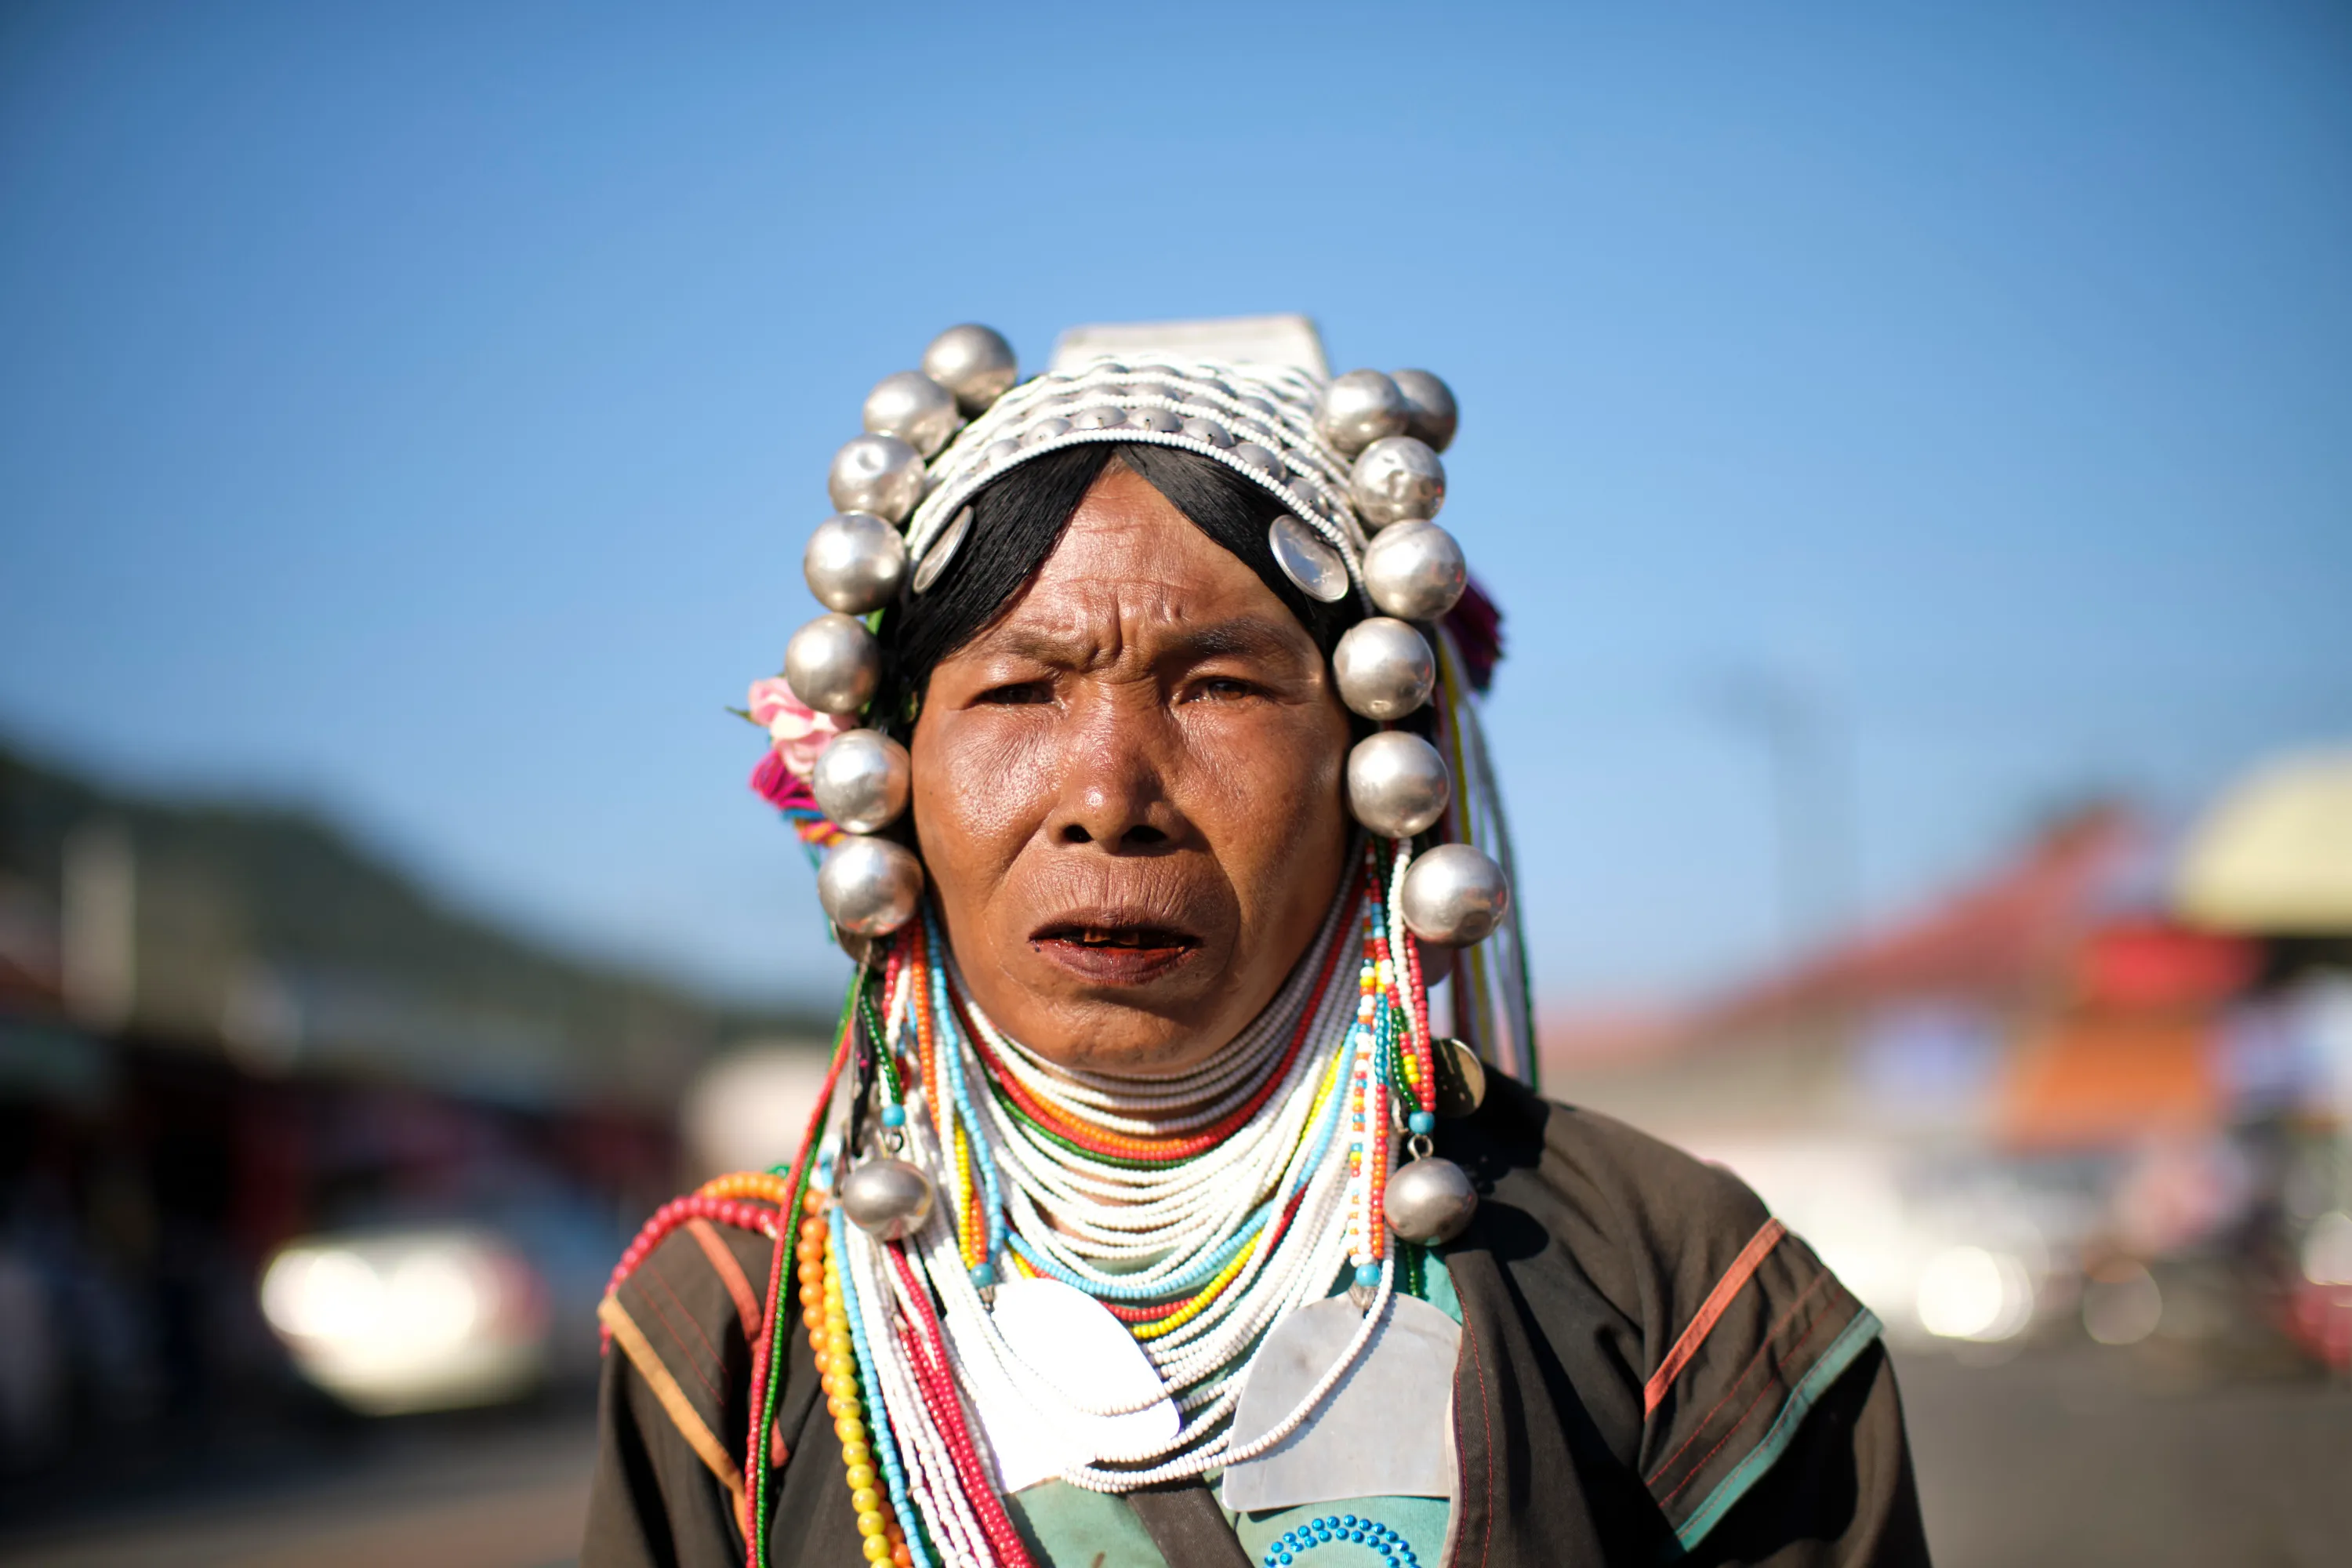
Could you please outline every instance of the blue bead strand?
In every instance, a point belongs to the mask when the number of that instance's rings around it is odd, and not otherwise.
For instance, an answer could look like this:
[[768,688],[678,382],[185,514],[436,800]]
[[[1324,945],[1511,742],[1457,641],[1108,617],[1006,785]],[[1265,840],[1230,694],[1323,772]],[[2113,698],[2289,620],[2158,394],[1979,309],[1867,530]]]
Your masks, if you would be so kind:
[[1287,1531],[1271,1545],[1263,1558],[1264,1568],[1286,1568],[1309,1552],[1324,1545],[1347,1543],[1361,1545],[1399,1568],[1417,1568],[1417,1559],[1408,1542],[1395,1531],[1367,1517],[1346,1515],[1318,1517]]

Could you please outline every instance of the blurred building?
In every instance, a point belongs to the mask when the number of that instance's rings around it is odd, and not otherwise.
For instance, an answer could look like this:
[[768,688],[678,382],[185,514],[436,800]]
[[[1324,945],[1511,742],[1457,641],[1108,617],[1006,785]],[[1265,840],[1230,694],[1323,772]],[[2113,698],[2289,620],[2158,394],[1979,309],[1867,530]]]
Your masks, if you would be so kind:
[[228,1415],[288,1394],[287,1336],[265,1324],[256,1284],[272,1251],[301,1235],[386,1236],[404,1226],[459,1237],[433,1268],[476,1267],[483,1291],[440,1298],[546,1347],[529,1370],[554,1374],[593,1354],[593,1304],[604,1270],[637,1221],[680,1177],[677,1101],[691,1074],[731,1040],[800,1032],[799,1019],[730,1011],[661,981],[567,959],[446,908],[329,826],[298,812],[135,799],[0,750],[0,1471],[33,1467],[76,1443]]
[[[2324,1363],[2352,1363],[2352,1268],[2305,1257],[2341,1227],[2352,1259],[2352,1167],[2344,1138],[2352,1108],[2352,783],[2339,772],[2344,814],[2318,810],[2308,787],[2294,795],[2293,832],[2263,826],[2256,852],[2217,853],[2215,826],[2246,816],[2234,794],[2182,848],[2119,804],[2090,807],[2052,826],[1979,877],[1933,902],[1698,1005],[1639,1019],[1554,1017],[1546,1037],[1546,1084],[1553,1093],[1616,1114],[1739,1171],[1871,1303],[1898,1339],[1993,1345],[2058,1327],[2119,1342],[2174,1337],[2216,1353],[2263,1355],[2281,1334]],[[2246,889],[2264,875],[2292,884],[2271,903]]]

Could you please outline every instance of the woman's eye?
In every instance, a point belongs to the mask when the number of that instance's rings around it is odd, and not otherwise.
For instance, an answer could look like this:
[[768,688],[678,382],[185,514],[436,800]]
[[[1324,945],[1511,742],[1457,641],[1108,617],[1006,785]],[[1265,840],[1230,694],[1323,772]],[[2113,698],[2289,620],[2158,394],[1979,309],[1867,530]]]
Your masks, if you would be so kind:
[[1192,697],[1193,700],[1231,701],[1246,699],[1259,694],[1260,689],[1254,683],[1235,678],[1211,678],[1199,682],[1193,689]]
[[1031,681],[1005,684],[989,689],[982,693],[977,700],[982,704],[1017,706],[1048,703],[1054,699],[1049,682]]

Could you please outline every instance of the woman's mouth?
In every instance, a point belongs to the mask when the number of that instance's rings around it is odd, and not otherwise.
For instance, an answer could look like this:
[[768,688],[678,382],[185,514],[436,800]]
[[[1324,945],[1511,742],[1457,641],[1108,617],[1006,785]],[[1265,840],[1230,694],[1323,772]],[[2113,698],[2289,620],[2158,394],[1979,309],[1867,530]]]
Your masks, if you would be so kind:
[[1201,945],[1198,938],[1176,928],[1137,920],[1111,918],[1061,919],[1040,927],[1030,937],[1033,949],[1078,976],[1103,984],[1138,984],[1160,978],[1183,964]]

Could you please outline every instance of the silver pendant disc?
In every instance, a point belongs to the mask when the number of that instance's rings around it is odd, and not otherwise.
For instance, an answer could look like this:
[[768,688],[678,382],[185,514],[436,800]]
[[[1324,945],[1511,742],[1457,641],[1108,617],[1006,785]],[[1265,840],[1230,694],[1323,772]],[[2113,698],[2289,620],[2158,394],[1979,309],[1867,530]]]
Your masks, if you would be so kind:
[[1346,597],[1350,586],[1346,564],[1337,551],[1308,526],[1289,514],[1275,517],[1268,532],[1269,548],[1279,568],[1304,594],[1322,603],[1335,603]]
[[951,562],[963,542],[972,519],[972,509],[968,506],[961,509],[945,530],[933,542],[914,572],[911,586],[914,593],[921,594],[929,590]]
[[[1276,1509],[1381,1496],[1451,1497],[1455,1489],[1451,1396],[1461,1328],[1441,1310],[1400,1293],[1361,1357],[1303,1425],[1268,1452],[1225,1468],[1222,1485],[1225,1506],[1239,1510]],[[1272,1332],[1247,1377],[1233,1425],[1231,1441],[1238,1447],[1281,1424],[1343,1352],[1363,1322],[1362,1310],[1343,1295],[1301,1308]]]

